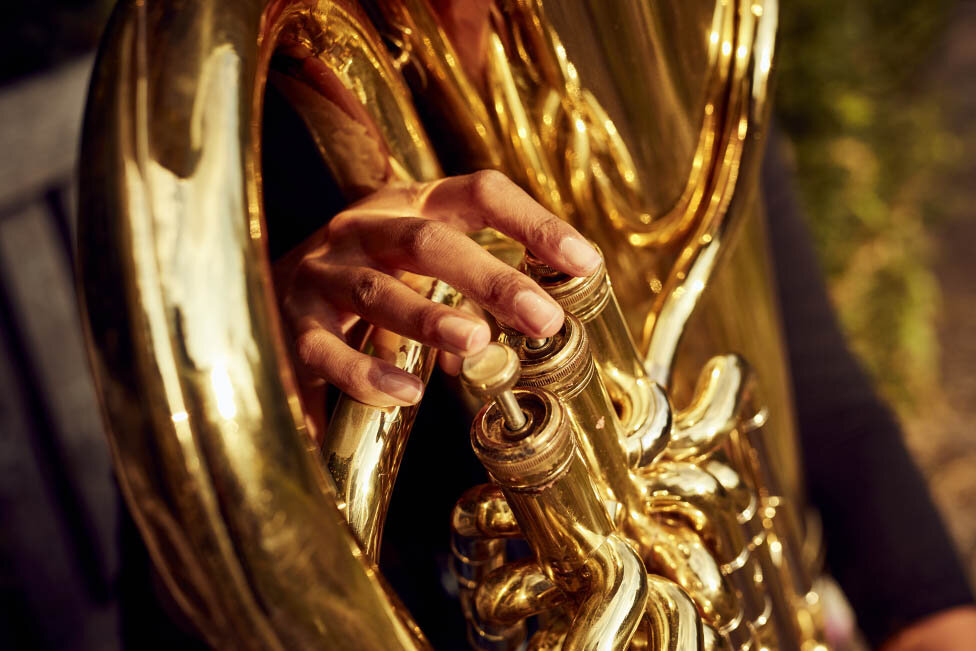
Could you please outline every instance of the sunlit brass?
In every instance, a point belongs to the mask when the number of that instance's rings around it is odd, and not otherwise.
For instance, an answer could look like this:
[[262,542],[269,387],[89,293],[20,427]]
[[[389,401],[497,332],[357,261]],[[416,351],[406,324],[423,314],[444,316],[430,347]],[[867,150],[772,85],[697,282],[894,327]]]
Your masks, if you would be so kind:
[[[376,570],[386,514],[416,408],[374,408],[341,396],[319,445],[308,436],[271,285],[260,168],[262,104],[268,82],[295,107],[342,193],[351,201],[392,182],[423,181],[483,168],[501,169],[557,215],[572,222],[606,254],[602,268],[586,279],[562,275],[493,230],[471,234],[478,243],[535,278],[568,312],[564,328],[548,340],[530,340],[511,332],[463,368],[466,387],[486,405],[472,425],[472,445],[495,483],[466,491],[451,514],[452,562],[472,646],[479,649],[814,649],[823,642],[815,579],[820,569],[819,533],[804,509],[789,385],[756,188],[767,117],[778,8],[777,0],[548,0],[496,0],[488,12],[483,61],[464,60],[427,0],[122,0],[109,27],[92,82],[82,152],[78,260],[87,334],[120,484],[162,580],[192,624],[216,648],[419,649],[428,643]],[[365,349],[426,380],[433,370],[433,350],[378,328],[367,336]],[[403,280],[433,300],[455,306],[461,297],[443,282],[407,275]],[[505,541],[524,537],[532,556],[509,560]],[[532,616],[539,631],[526,640]]]

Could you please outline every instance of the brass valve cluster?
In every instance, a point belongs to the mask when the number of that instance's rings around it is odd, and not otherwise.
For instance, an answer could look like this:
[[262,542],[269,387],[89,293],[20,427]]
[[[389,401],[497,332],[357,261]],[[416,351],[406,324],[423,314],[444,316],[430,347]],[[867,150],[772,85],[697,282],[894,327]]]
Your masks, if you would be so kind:
[[[567,315],[560,331],[548,339],[532,340],[503,325],[498,340],[462,363],[462,386],[485,404],[471,426],[471,446],[495,483],[466,492],[453,512],[455,565],[472,647],[486,650],[517,649],[526,641],[528,617],[541,617],[529,648],[593,648],[598,639],[614,639],[613,648],[792,648],[779,640],[799,639],[799,626],[815,620],[802,601],[811,586],[799,558],[782,558],[788,533],[781,513],[762,505],[762,478],[753,475],[756,450],[747,441],[751,395],[748,367],[735,355],[716,358],[705,368],[690,407],[676,414],[664,390],[648,378],[626,328],[604,268],[586,279],[562,276],[528,254],[521,266],[563,305]],[[529,558],[507,559],[505,539],[523,537],[533,552]]]

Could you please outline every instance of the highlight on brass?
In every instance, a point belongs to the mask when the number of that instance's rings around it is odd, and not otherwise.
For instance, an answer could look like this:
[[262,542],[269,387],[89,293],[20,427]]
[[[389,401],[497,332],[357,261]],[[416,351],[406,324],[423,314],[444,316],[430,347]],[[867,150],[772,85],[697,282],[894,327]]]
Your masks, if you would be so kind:
[[[538,282],[567,312],[562,330],[537,340],[501,326],[497,342],[462,364],[462,385],[484,407],[471,419],[471,446],[492,482],[470,488],[444,517],[468,640],[474,649],[824,649],[819,530],[804,502],[782,342],[765,265],[765,241],[755,189],[767,118],[777,16],[777,0],[693,2],[502,0],[491,10],[483,79],[470,78],[427,0],[220,0],[121,2],[107,34],[92,84],[83,149],[79,256],[88,335],[120,485],[163,583],[188,621],[216,648],[421,649],[429,642],[377,571],[384,522],[417,407],[377,408],[340,396],[320,444],[309,438],[270,279],[260,165],[262,98],[269,83],[292,103],[344,197],[352,201],[390,182],[434,180],[449,172],[497,168],[600,246],[604,262],[590,278],[566,277],[493,230],[474,233],[473,239]],[[432,372],[435,350],[377,328],[362,347],[426,381]],[[434,301],[455,305],[461,296],[442,281],[413,277],[409,284]],[[511,539],[522,539],[527,552],[512,554]]]

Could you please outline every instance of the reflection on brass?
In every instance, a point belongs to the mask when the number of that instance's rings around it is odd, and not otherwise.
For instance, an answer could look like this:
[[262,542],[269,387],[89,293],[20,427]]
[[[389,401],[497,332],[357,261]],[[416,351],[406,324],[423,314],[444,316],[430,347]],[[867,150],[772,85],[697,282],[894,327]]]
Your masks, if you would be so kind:
[[[483,69],[463,60],[426,0],[198,0],[194,2],[123,0],[111,22],[93,79],[82,152],[78,259],[87,334],[120,484],[161,578],[183,612],[210,644],[223,648],[427,649],[426,639],[376,571],[383,524],[417,407],[375,408],[341,396],[320,447],[308,436],[270,280],[259,168],[262,102],[268,82],[293,105],[342,193],[350,202],[386,185],[487,168],[501,169],[557,215],[572,222],[604,252],[604,265],[587,279],[564,276],[491,229],[472,234],[477,243],[532,276],[568,313],[560,333],[537,341],[506,330],[485,353],[464,363],[464,385],[485,405],[472,425],[472,444],[494,482],[467,490],[450,515],[452,564],[471,645],[479,649],[823,649],[817,582],[822,556],[817,520],[804,510],[788,381],[755,187],[767,120],[778,6],[776,1],[496,0],[487,16]],[[364,348],[426,381],[433,369],[434,351],[390,331],[374,329]],[[403,280],[433,301],[456,306],[461,296],[441,281],[408,275]],[[509,559],[506,541],[525,539],[532,555]]]

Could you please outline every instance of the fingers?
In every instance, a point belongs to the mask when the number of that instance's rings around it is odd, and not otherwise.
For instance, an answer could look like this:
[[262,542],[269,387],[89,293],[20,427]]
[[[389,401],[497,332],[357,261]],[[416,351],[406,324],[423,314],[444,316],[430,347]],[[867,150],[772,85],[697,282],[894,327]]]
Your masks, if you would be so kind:
[[296,350],[299,361],[311,371],[353,398],[370,405],[384,407],[394,405],[405,406],[415,404],[421,399],[424,384],[418,378],[385,361],[358,352],[349,347],[341,338],[324,328],[312,328],[297,337]]
[[442,279],[506,323],[533,337],[547,337],[556,333],[563,322],[563,309],[531,279],[498,260],[461,232],[446,223],[420,218],[400,218],[387,220],[365,220],[357,225],[356,232],[367,254],[384,268],[399,269]]
[[460,356],[444,351],[439,351],[438,356],[438,363],[442,370],[449,375],[457,376],[461,370],[462,360]]
[[483,349],[490,340],[490,328],[483,320],[457,309],[435,303],[422,297],[399,280],[376,270],[363,267],[348,267],[311,261],[304,265],[302,281],[318,289],[320,297],[338,311],[356,314],[372,324],[398,333],[425,344],[459,355],[470,355]]
[[486,170],[472,174],[444,179],[430,184],[422,199],[421,216],[451,223],[461,221],[457,225],[464,230],[475,230],[486,227],[492,227],[523,243],[538,257],[551,266],[565,273],[576,276],[585,276],[595,272],[600,263],[599,254],[573,227],[540,205],[520,187],[503,174],[493,170]]
[[[449,375],[456,376],[460,373],[462,362],[462,357],[445,351],[438,352],[438,363],[442,370]],[[471,315],[476,318],[483,320],[485,316],[484,310],[471,300],[462,299],[458,309]]]

